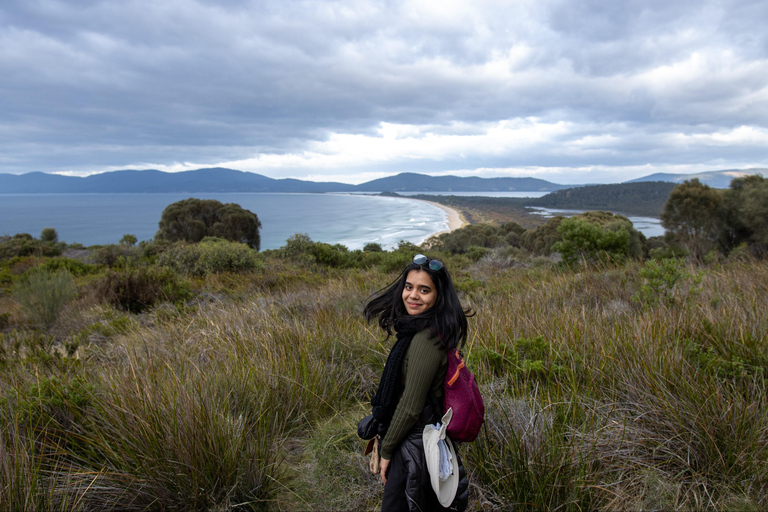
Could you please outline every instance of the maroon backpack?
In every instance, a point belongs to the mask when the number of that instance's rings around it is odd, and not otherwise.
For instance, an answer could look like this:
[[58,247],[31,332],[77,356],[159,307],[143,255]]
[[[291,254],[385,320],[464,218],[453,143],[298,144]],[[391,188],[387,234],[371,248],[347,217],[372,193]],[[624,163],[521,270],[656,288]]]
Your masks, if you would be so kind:
[[443,411],[453,408],[452,418],[445,433],[455,442],[470,442],[475,440],[484,422],[485,407],[475,377],[467,367],[461,355],[457,349],[449,349],[448,354],[448,369],[444,384],[444,403]]

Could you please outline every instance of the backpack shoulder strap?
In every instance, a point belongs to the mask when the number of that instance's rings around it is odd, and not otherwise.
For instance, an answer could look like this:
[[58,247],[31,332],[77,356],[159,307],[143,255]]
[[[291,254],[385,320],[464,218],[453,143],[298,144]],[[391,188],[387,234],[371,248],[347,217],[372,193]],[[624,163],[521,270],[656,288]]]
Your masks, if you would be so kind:
[[434,416],[434,422],[439,422],[443,415],[443,407],[436,395],[434,391],[430,389],[428,397],[428,400],[432,407]]

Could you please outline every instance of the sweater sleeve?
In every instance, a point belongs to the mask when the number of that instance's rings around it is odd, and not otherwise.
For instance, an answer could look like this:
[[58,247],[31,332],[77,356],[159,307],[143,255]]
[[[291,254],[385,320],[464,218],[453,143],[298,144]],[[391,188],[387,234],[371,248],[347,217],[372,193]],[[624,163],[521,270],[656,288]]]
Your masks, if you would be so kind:
[[430,331],[425,330],[415,335],[406,353],[403,371],[403,391],[396,408],[388,430],[382,442],[380,453],[383,458],[390,459],[395,449],[417,421],[426,402],[429,393],[439,369],[445,358],[445,352],[430,336]]

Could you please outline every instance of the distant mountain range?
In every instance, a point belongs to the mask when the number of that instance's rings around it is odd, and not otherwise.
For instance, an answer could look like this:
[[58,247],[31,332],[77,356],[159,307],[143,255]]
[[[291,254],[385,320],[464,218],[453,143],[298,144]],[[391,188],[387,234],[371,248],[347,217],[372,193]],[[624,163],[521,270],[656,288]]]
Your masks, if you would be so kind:
[[223,168],[208,168],[191,171],[170,173],[153,170],[123,170],[82,177],[71,177],[41,173],[31,173],[19,175],[0,174],[0,193],[157,193],[180,192],[198,193],[213,192],[237,192],[288,193],[414,191],[420,192],[452,191],[463,192],[510,191],[536,191],[549,192],[569,187],[534,178],[487,178],[444,176],[436,177],[413,173],[404,173],[356,185],[333,182],[316,182],[291,179],[274,179],[259,174]]
[[[196,193],[221,192],[306,193],[339,192],[481,192],[526,191],[552,192],[574,187],[570,185],[562,185],[535,178],[492,178],[441,176],[436,177],[414,173],[404,173],[356,185],[334,182],[316,182],[291,179],[274,179],[259,174],[223,168],[207,168],[192,171],[169,173],[156,170],[124,170],[92,175],[87,177],[71,177],[37,172],[19,175],[0,174],[0,194],[85,193],[158,193],[181,192]],[[750,174],[764,174],[768,169],[748,169],[744,170],[725,170],[694,174],[675,174],[659,173],[637,179],[630,182],[659,181],[678,183],[694,177],[715,188],[727,188],[732,178]]]
[[681,183],[686,180],[697,179],[702,183],[714,188],[728,188],[732,179],[754,174],[759,174],[764,176],[768,173],[768,169],[764,168],[751,168],[749,169],[739,169],[723,170],[689,174],[656,173],[640,178],[629,181],[626,183],[659,181],[677,183]]
[[327,182],[321,183],[291,179],[277,180],[258,174],[222,168],[206,168],[187,172],[169,173],[156,170],[124,170],[92,175],[87,177],[71,177],[41,173],[31,173],[19,175],[0,174],[0,193],[158,193],[181,192],[197,193],[208,192],[334,192],[355,190],[354,186],[348,184]]

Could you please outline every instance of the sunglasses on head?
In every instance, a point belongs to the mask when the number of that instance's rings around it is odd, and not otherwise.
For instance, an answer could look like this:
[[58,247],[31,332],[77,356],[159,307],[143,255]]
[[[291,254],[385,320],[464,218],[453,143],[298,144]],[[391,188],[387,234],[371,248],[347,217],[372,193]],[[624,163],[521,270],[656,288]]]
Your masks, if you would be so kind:
[[431,259],[422,254],[418,254],[413,258],[413,262],[419,265],[422,265],[428,262],[428,266],[432,271],[437,271],[443,268],[443,263],[437,260]]

